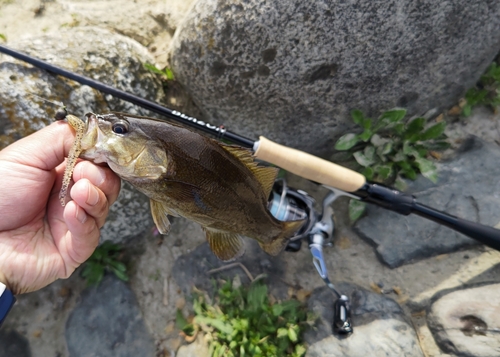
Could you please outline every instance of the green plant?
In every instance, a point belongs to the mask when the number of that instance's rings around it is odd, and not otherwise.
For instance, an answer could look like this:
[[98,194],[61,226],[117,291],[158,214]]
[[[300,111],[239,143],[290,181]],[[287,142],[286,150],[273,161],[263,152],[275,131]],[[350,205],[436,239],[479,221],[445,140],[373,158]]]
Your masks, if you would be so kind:
[[282,356],[299,357],[304,355],[306,350],[301,341],[301,333],[310,322],[307,312],[300,302],[296,300],[289,300],[273,304],[269,302],[267,286],[257,281],[246,287],[234,288],[232,283],[228,281],[219,288],[215,299],[216,303],[212,305],[207,296],[200,294],[195,294],[193,305],[195,315],[193,323],[189,324],[178,310],[177,324],[187,335],[191,335],[199,329],[209,336],[209,357],[224,356],[233,356],[278,357]]
[[[393,109],[383,113],[376,121],[365,117],[361,110],[353,110],[351,114],[353,121],[364,129],[360,134],[349,133],[342,136],[335,144],[335,149],[341,151],[349,151],[360,167],[361,173],[369,180],[395,185],[399,189],[403,190],[405,185],[402,179],[404,177],[414,180],[419,173],[436,183],[437,178],[437,169],[433,162],[427,158],[435,151],[443,150],[449,147],[444,132],[446,123],[443,121],[430,125],[425,118],[419,117],[407,122],[403,120],[406,115],[406,109]],[[364,211],[364,203],[352,200],[349,209],[352,222],[358,219]]]
[[156,67],[155,65],[147,63],[144,63],[143,65],[145,69],[146,69],[156,74],[157,74],[161,75],[164,79],[169,80],[174,80],[174,75],[172,71],[172,70],[167,67],[166,67],[162,70]]
[[119,258],[123,249],[120,245],[107,241],[106,241],[99,245],[89,259],[86,261],[81,274],[87,281],[87,285],[97,285],[103,278],[106,271],[109,271],[113,273],[120,279],[124,281],[128,281],[128,277],[125,264],[119,260]]
[[0,39],[4,41],[7,41],[7,38],[4,34],[0,33]]
[[465,98],[466,102],[462,109],[462,114],[466,117],[470,115],[473,107],[479,105],[485,105],[490,107],[495,111],[498,106],[500,106],[500,66],[494,61],[488,68],[486,72],[482,75],[477,85],[467,91]]

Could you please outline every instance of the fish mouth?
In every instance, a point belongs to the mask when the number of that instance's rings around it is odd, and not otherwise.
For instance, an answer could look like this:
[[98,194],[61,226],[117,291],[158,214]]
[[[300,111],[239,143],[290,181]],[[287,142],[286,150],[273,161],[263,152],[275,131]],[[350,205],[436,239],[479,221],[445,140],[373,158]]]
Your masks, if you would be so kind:
[[107,161],[102,159],[101,157],[99,161],[99,148],[98,148],[100,139],[102,139],[102,134],[99,128],[99,121],[98,116],[93,113],[86,114],[85,129],[81,143],[82,152],[80,158],[93,160],[95,163]]
[[85,129],[83,137],[81,143],[81,147],[83,151],[82,153],[82,157],[89,156],[93,150],[91,149],[95,149],[97,144],[99,140],[99,132],[100,132],[98,124],[98,119],[96,115],[92,113],[86,114]]

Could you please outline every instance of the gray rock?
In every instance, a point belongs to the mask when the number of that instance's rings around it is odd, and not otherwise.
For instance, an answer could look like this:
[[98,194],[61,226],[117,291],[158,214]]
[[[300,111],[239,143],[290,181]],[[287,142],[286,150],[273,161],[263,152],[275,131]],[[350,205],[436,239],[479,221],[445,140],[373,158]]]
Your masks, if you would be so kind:
[[[500,220],[500,215],[497,208],[500,201],[500,167],[498,163],[500,159],[500,148],[496,145],[488,144],[475,137],[469,137],[455,159],[438,165],[438,183],[434,184],[420,175],[415,182],[409,182],[408,191],[417,197],[418,202],[464,219],[490,226],[496,225]],[[379,258],[390,267],[397,267],[414,260],[451,252],[478,243],[473,240],[448,228],[429,221],[416,215],[404,216],[373,206],[369,206],[366,217],[362,218],[355,226],[359,233],[375,246]]]
[[25,357],[31,357],[31,353],[29,343],[27,339],[21,335],[17,331],[10,329],[0,329],[0,356]]
[[177,79],[184,85],[200,108],[214,124],[223,124],[231,130],[255,138],[263,134],[284,144],[315,153],[332,153],[334,139],[353,126],[348,112],[357,108],[376,116],[382,111],[397,106],[408,108],[409,114],[422,114],[432,109],[439,110],[454,105],[466,89],[472,86],[496,55],[500,47],[500,8],[495,0],[456,0],[452,2],[417,2],[409,0],[348,1],[230,0],[206,0],[197,2],[175,34],[171,52],[171,63]]
[[81,300],[71,313],[66,324],[65,336],[70,357],[96,357],[115,356],[119,357],[136,356],[155,356],[154,340],[146,328],[135,297],[129,286],[114,277],[108,276],[103,279],[99,286],[86,289],[81,296]]
[[199,334],[195,341],[189,345],[181,346],[177,352],[175,357],[205,357],[209,355],[208,344],[203,338],[201,334]]
[[[203,243],[191,252],[180,256],[176,261],[172,269],[172,276],[185,295],[190,296],[193,286],[199,289],[209,292],[213,292],[213,285],[210,278],[232,279],[238,274],[243,284],[248,284],[250,280],[242,268],[238,266],[212,274],[207,273],[209,270],[219,268],[229,264],[220,261],[212,252],[207,243]],[[247,268],[254,278],[261,274],[267,274],[266,282],[269,288],[269,292],[279,299],[283,299],[288,298],[287,292],[288,288],[281,278],[286,268],[286,264],[284,260],[281,256],[273,257],[266,254],[259,246],[256,241],[250,239],[246,239],[246,251],[244,255],[235,262],[240,263]]]
[[319,317],[313,328],[307,331],[304,337],[309,346],[306,357],[327,357],[372,356],[397,357],[404,356],[419,357],[423,356],[416,334],[412,326],[408,322],[400,306],[393,300],[366,290],[351,284],[341,283],[336,286],[341,292],[350,297],[352,305],[352,321],[355,331],[347,337],[332,335],[332,329],[334,294],[326,287],[315,289],[308,301],[309,310]]
[[109,240],[115,243],[124,244],[131,242],[135,239],[143,236],[145,231],[154,227],[154,223],[150,211],[150,206],[149,199],[143,194],[138,191],[131,185],[127,182],[122,180],[122,186],[117,201],[111,206],[108,217],[105,224],[101,229],[101,241]]
[[[68,111],[81,117],[88,111],[100,112],[119,111],[145,115],[152,115],[147,111],[101,93],[83,85],[57,77],[49,73],[14,60],[10,57],[3,55],[0,59],[0,149],[16,140],[44,127],[53,121],[53,116],[58,107],[46,102],[42,98],[63,103],[68,107]],[[91,28],[82,28],[8,44],[10,46],[77,73],[81,73],[140,96],[154,100],[159,100],[163,98],[161,83],[150,73],[143,68],[143,63],[153,61],[146,49],[131,39],[101,29]],[[126,183],[123,187],[117,202],[111,207],[109,219],[101,231],[102,239],[123,243],[151,228],[153,223],[149,213],[149,200]]]
[[461,290],[449,291],[443,291],[433,298],[433,303],[429,308],[427,321],[430,329],[438,346],[447,353],[462,357],[496,357],[500,355],[500,284],[485,284],[477,286],[464,286]]

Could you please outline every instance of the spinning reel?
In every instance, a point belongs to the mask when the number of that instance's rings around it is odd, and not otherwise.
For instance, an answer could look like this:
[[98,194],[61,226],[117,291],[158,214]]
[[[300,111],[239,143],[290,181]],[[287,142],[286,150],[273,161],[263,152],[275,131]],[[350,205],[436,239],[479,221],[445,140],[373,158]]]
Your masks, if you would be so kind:
[[301,190],[296,190],[287,186],[285,179],[280,179],[276,181],[270,196],[268,207],[272,215],[279,220],[284,221],[301,220],[305,218],[306,222],[293,238],[291,238],[285,251],[296,252],[301,249],[302,241],[307,239],[309,249],[313,258],[313,263],[320,276],[332,292],[337,296],[333,306],[334,308],[333,331],[339,334],[349,334],[353,332],[353,329],[350,317],[350,305],[349,298],[345,295],[338,291],[329,279],[327,270],[323,255],[323,247],[332,245],[333,234],[334,228],[332,203],[340,194],[333,189],[323,200],[322,205],[322,212],[317,212],[314,208],[315,200],[305,192]]

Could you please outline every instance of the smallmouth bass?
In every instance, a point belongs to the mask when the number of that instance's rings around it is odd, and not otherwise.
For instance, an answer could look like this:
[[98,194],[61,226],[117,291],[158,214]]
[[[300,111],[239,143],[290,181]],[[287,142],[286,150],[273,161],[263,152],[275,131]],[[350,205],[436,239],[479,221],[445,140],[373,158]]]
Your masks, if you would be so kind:
[[167,234],[170,228],[169,216],[181,216],[199,223],[205,232],[210,248],[219,259],[227,261],[240,257],[244,252],[244,243],[241,236],[246,236],[257,240],[264,251],[271,255],[276,255],[282,251],[290,238],[300,229],[304,221],[282,222],[273,217],[267,208],[268,198],[276,177],[278,168],[257,166],[249,150],[236,146],[226,145],[177,125],[158,120],[121,113],[113,113],[102,115],[88,113],[81,145],[80,157],[98,164],[105,163],[121,178],[149,197],[153,219],[160,233]]

